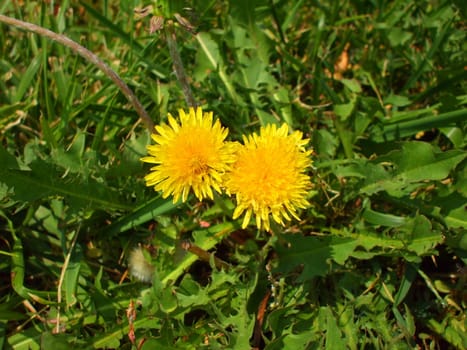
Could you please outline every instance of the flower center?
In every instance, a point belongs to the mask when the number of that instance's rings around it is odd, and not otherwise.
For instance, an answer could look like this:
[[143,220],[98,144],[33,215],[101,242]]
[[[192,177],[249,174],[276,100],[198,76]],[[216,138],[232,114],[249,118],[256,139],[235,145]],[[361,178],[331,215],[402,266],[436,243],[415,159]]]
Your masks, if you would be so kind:
[[190,168],[193,175],[199,175],[206,174],[207,172],[209,167],[206,160],[202,155],[198,154],[199,155],[194,155],[190,161]]

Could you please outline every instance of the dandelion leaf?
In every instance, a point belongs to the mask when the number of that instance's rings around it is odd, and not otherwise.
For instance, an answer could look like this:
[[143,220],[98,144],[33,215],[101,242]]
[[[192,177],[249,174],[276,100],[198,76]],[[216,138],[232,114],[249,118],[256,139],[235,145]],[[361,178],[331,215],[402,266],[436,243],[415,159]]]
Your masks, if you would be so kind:
[[112,190],[104,185],[92,179],[88,179],[85,181],[80,181],[74,177],[63,177],[62,171],[58,167],[51,164],[44,160],[38,158],[32,161],[26,166],[10,154],[3,148],[0,147],[0,163],[3,165],[0,169],[0,183],[7,185],[13,199],[20,202],[30,202],[52,196],[60,196],[68,199],[73,206],[77,208],[85,206],[109,208],[122,209],[128,209],[126,205],[118,201],[118,195]]
[[360,192],[363,194],[371,194],[383,189],[392,196],[399,197],[408,194],[419,187],[424,186],[424,181],[431,180],[444,180],[449,174],[467,155],[467,153],[459,150],[454,150],[441,152],[428,143],[422,142],[405,142],[400,150],[393,151],[384,156],[377,159],[376,162],[380,164],[387,164],[387,172],[389,176],[375,182],[373,178],[367,178]]

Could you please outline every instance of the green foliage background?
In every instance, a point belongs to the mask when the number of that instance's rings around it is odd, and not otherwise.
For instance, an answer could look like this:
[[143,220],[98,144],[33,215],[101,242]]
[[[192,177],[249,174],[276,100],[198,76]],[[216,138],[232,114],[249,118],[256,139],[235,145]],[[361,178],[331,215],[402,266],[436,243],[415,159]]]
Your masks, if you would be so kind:
[[[28,21],[66,35],[90,49],[111,66],[134,91],[157,124],[187,105],[173,70],[164,30],[149,34],[150,17],[136,18],[134,8],[153,4],[153,13],[176,25],[177,42],[196,100],[229,128],[232,141],[257,130],[261,124],[285,122],[309,136],[314,150],[312,207],[301,213],[301,219],[272,236],[251,227],[243,231],[230,219],[234,204],[229,198],[175,205],[144,185],[143,178],[148,169],[139,160],[151,138],[126,99],[104,74],[68,49],[45,38],[2,24],[0,33],[0,349],[67,349],[71,348],[122,349],[467,349],[466,292],[467,267],[466,72],[465,4],[460,1],[287,1],[283,0],[195,1],[23,1],[1,2],[0,14]],[[156,270],[152,284],[145,284],[127,276],[127,255],[141,243]],[[180,247],[186,239],[212,256],[204,260]],[[196,29],[192,30],[176,21],[178,14]],[[215,258],[227,263],[227,268],[216,268]],[[135,320],[126,315],[134,305]]]

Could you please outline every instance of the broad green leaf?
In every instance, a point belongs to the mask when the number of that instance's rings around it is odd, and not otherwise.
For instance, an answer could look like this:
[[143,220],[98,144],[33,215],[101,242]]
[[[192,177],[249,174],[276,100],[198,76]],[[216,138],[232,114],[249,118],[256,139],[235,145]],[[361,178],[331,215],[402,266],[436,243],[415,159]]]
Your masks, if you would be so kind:
[[277,89],[274,89],[274,93],[272,95],[273,99],[272,101],[274,104],[277,111],[280,111],[280,114],[283,120],[290,126],[294,125],[293,113],[292,112],[291,103],[289,95],[289,91],[286,87],[282,86],[277,86]]
[[448,226],[452,228],[466,228],[467,226],[467,211],[465,205],[465,201],[464,204],[448,212],[448,213],[445,217],[445,221]]
[[225,328],[228,329],[232,326],[232,332],[230,336],[232,341],[232,349],[238,349],[238,350],[250,348],[250,338],[253,333],[253,329],[255,324],[255,318],[251,315],[245,310],[238,310],[237,315],[229,317],[224,325]]
[[338,326],[336,319],[331,311],[330,307],[325,307],[326,321],[326,338],[325,349],[328,350],[338,349],[342,349],[346,347],[345,341],[342,337],[341,331]]
[[339,81],[351,91],[351,92],[356,93],[361,93],[362,91],[362,90],[360,82],[355,79],[342,79]]
[[42,160],[37,159],[29,164],[29,170],[21,170],[17,161],[14,161],[7,151],[0,147],[0,163],[8,165],[0,168],[0,182],[4,183],[14,191],[14,199],[24,202],[29,202],[55,195],[62,196],[68,199],[78,207],[95,207],[121,209],[128,210],[129,206],[119,201],[117,193],[103,184],[91,179],[84,183],[80,183],[74,179],[63,178],[61,173],[53,166]]
[[457,127],[443,127],[445,128],[440,128],[440,130],[444,135],[450,139],[455,148],[461,148],[465,146],[465,135],[461,128]]
[[407,243],[407,249],[414,252],[419,256],[422,256],[428,252],[432,249],[439,243],[443,240],[441,233],[436,231],[432,229],[432,225],[429,219],[421,215],[417,215],[413,219],[408,221],[407,224],[401,227],[401,231],[404,235],[403,238]]
[[287,246],[280,245],[276,248],[279,259],[278,272],[290,272],[298,267],[302,269],[299,279],[300,281],[312,279],[313,277],[326,275],[329,270],[331,259],[342,266],[351,256],[360,259],[369,259],[379,255],[396,255],[401,256],[411,261],[419,260],[423,256],[430,253],[434,247],[443,240],[441,233],[431,229],[431,224],[426,217],[419,215],[412,219],[408,219],[398,229],[398,238],[393,238],[362,231],[357,234],[347,234],[343,236],[331,235],[322,237],[291,235],[282,236],[288,242]]
[[351,115],[355,107],[355,100],[351,100],[349,103],[343,104],[338,104],[334,105],[334,111],[336,115],[340,117],[343,121],[347,120]]
[[303,333],[295,334],[291,333],[284,336],[282,340],[281,349],[305,349],[306,347],[310,342],[310,335],[305,332],[301,332]]
[[68,170],[73,173],[79,172],[85,167],[83,162],[85,149],[86,135],[83,131],[77,131],[77,132],[72,142],[70,147],[66,150],[59,148],[55,149],[55,153],[53,159],[56,164]]
[[288,235],[283,238],[288,242],[288,246],[278,245],[277,250],[279,261],[278,271],[283,272],[287,272],[292,270],[298,266],[303,266],[303,270],[300,276],[299,280],[305,280],[310,279],[316,276],[325,276],[329,269],[329,260],[334,259],[338,264],[343,264],[357,246],[358,242],[353,238],[330,236],[320,238],[316,237],[307,237],[296,235]]
[[338,141],[335,135],[334,135],[326,129],[322,129],[314,130],[312,140],[313,144],[313,148],[321,160],[325,160],[330,159],[334,157],[336,153],[338,145]]
[[[358,246],[364,248],[367,252],[371,252],[377,255],[392,251],[394,253],[398,251],[401,255],[411,259],[425,255],[430,252],[438,244],[443,240],[441,233],[435,230],[432,230],[430,221],[424,216],[418,215],[414,218],[409,220],[402,226],[398,228],[398,238],[392,238],[370,234],[362,234],[358,235]],[[350,255],[357,257],[364,258],[372,257],[372,255],[361,255],[361,251],[357,250]],[[378,247],[382,250],[378,252],[376,248]]]
[[201,80],[205,78],[211,71],[216,71],[223,66],[222,57],[221,58],[218,45],[209,33],[205,32],[197,33],[197,39],[202,49],[197,51],[197,71],[195,72],[195,76],[197,80]]
[[[232,30],[233,40],[231,44],[235,49],[237,58],[241,66],[246,65],[254,60],[260,62],[264,65],[268,64],[270,60],[271,50],[271,46],[274,44],[268,37],[257,23],[249,23],[247,27],[243,26],[235,21],[232,21]],[[265,68],[265,73],[269,72],[266,66]]]
[[71,347],[72,347],[72,343],[71,342],[74,338],[73,336],[69,336],[64,334],[53,334],[49,332],[44,332],[41,336],[41,349],[67,350]]
[[387,35],[388,38],[391,46],[395,47],[405,45],[408,41],[412,39],[412,33],[410,32],[397,27],[390,29],[388,34]]
[[407,181],[440,180],[444,179],[455,166],[467,156],[466,152],[455,150],[443,152],[437,151],[433,146],[428,143],[422,142],[408,142],[403,144],[402,150],[393,152],[386,157],[388,161],[392,161],[393,165],[396,167],[395,171],[395,175],[402,179],[407,179]]
[[122,177],[135,176],[135,174],[140,174],[143,167],[143,164],[140,159],[141,157],[146,155],[147,151],[146,147],[150,142],[150,133],[143,133],[137,136],[136,134],[132,133],[129,139],[125,143],[124,148],[120,155],[121,159],[118,163],[110,168],[107,173],[107,176],[112,177]]
[[433,198],[430,204],[435,208],[438,208],[443,219],[446,225],[451,228],[467,228],[467,211],[465,205],[467,202],[467,197],[463,194],[458,191],[454,191],[446,195],[439,195]]
[[244,79],[241,83],[248,89],[257,89],[263,84],[272,88],[277,86],[278,84],[274,78],[267,70],[267,66],[256,57],[253,59],[248,59],[245,63],[246,67],[241,69]]
[[467,156],[467,152],[456,150],[441,152],[437,151],[434,147],[427,143],[423,142],[407,142],[402,145],[402,150],[394,151],[385,156],[381,157],[374,161],[375,163],[386,164],[390,164],[393,168],[386,171],[386,175],[379,180],[372,176],[368,177],[359,191],[363,194],[370,194],[384,190],[395,197],[399,197],[408,194],[428,180],[444,180],[454,168]]
[[179,305],[178,303],[178,299],[174,292],[170,288],[166,288],[162,290],[160,295],[158,295],[158,300],[160,308],[161,311],[167,314],[173,313],[177,309]]
[[197,306],[209,304],[210,300],[211,300],[205,288],[200,288],[199,284],[192,280],[191,277],[185,277],[181,283],[180,287],[177,294],[177,298],[179,302],[180,307],[185,308],[189,307],[193,308]]
[[410,105],[412,102],[409,98],[409,97],[401,95],[397,95],[391,94],[384,99],[384,103],[385,105],[389,104],[396,107],[402,107]]

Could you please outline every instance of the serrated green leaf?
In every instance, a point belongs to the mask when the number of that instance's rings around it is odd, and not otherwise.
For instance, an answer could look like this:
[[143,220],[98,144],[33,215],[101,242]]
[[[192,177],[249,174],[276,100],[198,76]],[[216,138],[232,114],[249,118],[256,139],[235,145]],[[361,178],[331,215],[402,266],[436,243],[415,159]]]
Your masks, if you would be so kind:
[[63,196],[73,202],[76,206],[87,207],[97,207],[129,210],[131,208],[126,204],[119,202],[117,193],[94,180],[88,179],[86,183],[81,183],[74,179],[63,178],[57,168],[40,159],[35,160],[29,164],[29,170],[20,170],[18,162],[11,157],[4,149],[0,147],[0,162],[8,165],[0,168],[0,181],[6,184],[9,188],[13,189],[14,195],[14,199],[24,202],[28,202],[46,198],[53,195]]
[[466,209],[467,198],[459,195],[454,194],[444,199],[443,202],[450,201],[445,205],[440,207],[443,214],[445,222],[450,228],[467,228],[467,207]]
[[465,206],[462,206],[450,211],[446,217],[445,218],[446,223],[449,227],[454,228],[463,228],[467,227],[467,214]]
[[212,38],[211,34],[205,32],[197,34],[197,39],[202,49],[197,51],[197,70],[195,73],[195,78],[198,80],[202,80],[208,75],[210,71],[216,71],[219,67],[223,66],[223,64],[218,45]]
[[56,164],[72,172],[77,172],[81,170],[84,166],[83,161],[84,149],[85,151],[86,134],[82,131],[78,131],[75,136],[68,150],[66,150],[59,148],[55,149],[54,155],[53,159]]
[[407,42],[412,39],[413,34],[411,32],[395,27],[396,28],[391,28],[388,33],[387,36],[390,42],[391,46],[395,47],[398,46],[403,45]]
[[417,215],[416,217],[408,221],[407,224],[402,227],[400,231],[404,233],[404,240],[406,240],[407,246],[407,250],[415,252],[418,256],[422,256],[428,252],[432,249],[439,243],[443,240],[441,233],[434,230],[432,228],[431,222],[426,217],[421,215]]
[[300,281],[307,280],[317,276],[324,276],[328,272],[330,259],[339,264],[343,265],[350,256],[360,259],[369,259],[379,255],[396,254],[412,259],[425,255],[443,240],[441,233],[431,229],[431,224],[427,218],[419,215],[414,218],[407,218],[406,222],[398,228],[400,233],[400,238],[391,238],[362,231],[358,234],[349,234],[345,237],[335,235],[320,237],[292,235],[284,236],[284,239],[288,242],[287,246],[280,245],[276,248],[279,259],[278,272],[290,272],[300,265],[303,269],[299,277]]
[[334,105],[334,111],[336,115],[340,117],[342,121],[344,121],[348,119],[351,115],[355,107],[355,100],[353,100],[348,103],[344,104],[338,104]]
[[398,178],[409,181],[437,180],[441,180],[448,176],[449,172],[460,162],[467,156],[467,153],[459,150],[455,150],[443,152],[436,151],[434,147],[428,143],[422,142],[405,142],[400,151],[396,151],[384,158],[392,162],[395,167],[395,174]]
[[337,324],[336,318],[334,316],[330,308],[326,306],[325,310],[326,318],[326,336],[325,349],[329,350],[338,349],[342,349],[346,347],[346,345],[339,328]]
[[70,340],[74,340],[72,339],[74,338],[64,334],[53,334],[49,332],[44,332],[41,336],[41,349],[67,350],[71,348],[72,346]]
[[384,103],[385,105],[389,104],[398,107],[403,107],[411,104],[412,102],[407,96],[397,95],[392,94],[390,95],[384,99]]
[[355,79],[341,79],[340,82],[345,86],[352,92],[356,93],[360,93],[362,92],[362,88],[361,87],[360,82]]
[[[281,349],[305,349],[308,344],[309,344],[310,340],[310,335],[305,332],[303,332],[299,334],[286,334],[282,339]],[[280,348],[275,348],[278,349]]]
[[415,188],[419,187],[418,183],[429,180],[441,180],[447,177],[452,170],[467,156],[467,152],[459,150],[454,150],[443,152],[436,151],[434,147],[427,143],[423,142],[407,142],[402,145],[402,150],[394,151],[385,156],[379,158],[374,162],[378,163],[391,164],[393,168],[386,170],[386,175],[381,176],[383,173],[377,174],[382,177],[379,180],[371,174],[364,183],[359,192],[363,194],[371,194],[384,190],[395,197],[399,197],[411,193]]
[[427,323],[430,329],[431,329],[440,336],[445,339],[448,343],[453,345],[456,349],[463,349],[467,348],[467,336],[465,330],[465,325],[464,321],[459,321],[452,318],[448,317],[439,322],[434,319],[430,319]]
[[286,248],[280,244],[277,248],[277,252],[279,257],[279,262],[278,271],[285,272],[292,270],[299,265],[303,265],[303,270],[299,279],[304,280],[310,279],[316,276],[324,276],[329,269],[328,262],[331,259],[342,265],[356,247],[358,242],[354,239],[345,237],[307,237],[296,235],[291,235],[283,238],[285,238],[289,244]]

